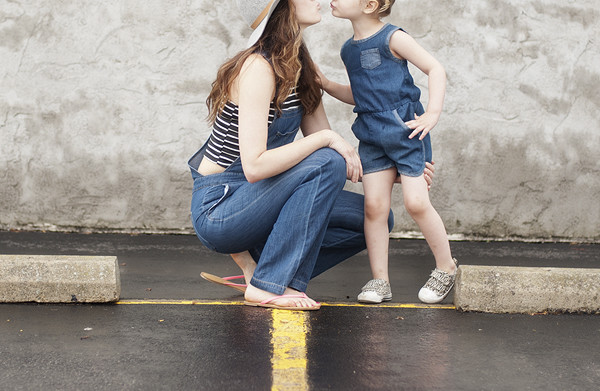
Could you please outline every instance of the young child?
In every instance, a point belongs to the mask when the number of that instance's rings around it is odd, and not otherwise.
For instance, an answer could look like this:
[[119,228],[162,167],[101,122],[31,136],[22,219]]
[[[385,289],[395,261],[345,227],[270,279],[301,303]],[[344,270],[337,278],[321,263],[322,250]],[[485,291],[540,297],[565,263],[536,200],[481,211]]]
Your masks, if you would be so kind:
[[[399,174],[402,185],[404,205],[421,230],[435,257],[436,268],[417,296],[425,303],[439,303],[447,296],[453,286],[458,263],[452,256],[444,224],[429,200],[428,187],[423,175],[426,161],[431,161],[431,147],[429,133],[437,123],[441,113],[445,94],[446,74],[441,64],[400,28],[382,22],[380,18],[389,15],[395,0],[332,0],[332,16],[350,20],[355,34],[343,46],[340,53],[350,80],[350,86],[332,82],[319,72],[323,89],[332,96],[346,103],[355,105],[354,110],[358,115],[352,127],[353,132],[360,141],[359,149],[364,175],[362,179],[365,197],[365,214],[364,227],[373,279],[366,284],[358,296],[358,302],[379,303],[392,298],[388,269],[388,257],[389,235],[387,223],[393,185]],[[419,101],[420,92],[408,70],[407,61],[428,75],[429,99],[426,111]]]

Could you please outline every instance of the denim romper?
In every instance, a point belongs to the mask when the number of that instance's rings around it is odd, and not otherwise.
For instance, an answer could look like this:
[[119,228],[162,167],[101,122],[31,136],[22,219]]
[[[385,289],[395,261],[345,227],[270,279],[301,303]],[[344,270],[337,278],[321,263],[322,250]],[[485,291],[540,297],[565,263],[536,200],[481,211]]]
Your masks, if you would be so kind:
[[408,68],[407,61],[399,59],[392,54],[389,45],[392,34],[398,30],[403,30],[388,23],[374,35],[362,40],[349,39],[341,48],[341,56],[347,70],[355,103],[354,111],[358,115],[352,127],[355,136],[360,140],[359,149],[364,174],[385,170],[395,166],[399,174],[414,177],[423,174],[425,162],[432,160],[431,143],[429,133],[422,141],[416,136],[412,139],[407,138],[413,131],[406,126],[405,122],[414,119],[414,114],[421,115],[425,112],[419,100],[421,92],[414,82]]

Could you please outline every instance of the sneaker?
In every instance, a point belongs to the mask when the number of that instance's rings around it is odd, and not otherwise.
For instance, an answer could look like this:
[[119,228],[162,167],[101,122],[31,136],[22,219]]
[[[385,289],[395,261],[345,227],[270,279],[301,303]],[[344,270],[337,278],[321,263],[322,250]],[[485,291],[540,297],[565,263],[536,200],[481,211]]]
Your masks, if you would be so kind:
[[358,302],[375,304],[384,301],[388,301],[392,299],[392,295],[390,283],[382,279],[373,279],[368,282],[362,289],[360,294],[358,296]]
[[[421,289],[418,294],[418,298],[424,303],[431,304],[440,303],[449,293],[454,285],[456,273],[451,275],[436,268],[432,272],[429,279]],[[458,262],[454,257],[453,260],[458,268]]]

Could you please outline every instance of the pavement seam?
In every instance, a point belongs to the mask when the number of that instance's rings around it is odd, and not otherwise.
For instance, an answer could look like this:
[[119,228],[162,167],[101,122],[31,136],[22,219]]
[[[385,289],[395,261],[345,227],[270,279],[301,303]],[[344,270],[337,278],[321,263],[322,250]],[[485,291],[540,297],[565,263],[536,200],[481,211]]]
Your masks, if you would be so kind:
[[[153,299],[151,300],[121,300],[116,302],[117,305],[212,305],[235,306],[244,306],[244,301],[221,301],[199,300],[177,300]],[[457,308],[450,304],[446,305],[442,304],[431,305],[427,304],[403,303],[366,304],[335,302],[329,303],[321,302],[321,307],[355,307],[368,308],[423,309],[436,309],[453,310]]]

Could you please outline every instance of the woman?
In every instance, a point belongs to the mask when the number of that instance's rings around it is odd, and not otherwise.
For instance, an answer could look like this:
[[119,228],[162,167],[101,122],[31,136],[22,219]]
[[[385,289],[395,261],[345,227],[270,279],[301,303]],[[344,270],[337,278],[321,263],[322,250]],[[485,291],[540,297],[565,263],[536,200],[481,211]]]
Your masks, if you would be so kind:
[[[319,2],[312,0],[237,0],[238,8],[254,30],[246,49],[227,62],[220,68],[207,101],[210,119],[214,124],[210,139],[189,161],[194,183],[192,202],[192,220],[198,237],[208,248],[223,253],[231,253],[249,282],[245,291],[245,305],[304,310],[318,310],[321,305],[304,294],[310,279],[364,249],[363,218],[363,196],[342,190],[346,179],[357,182],[363,173],[360,160],[354,149],[339,135],[331,130],[321,102],[321,91],[316,70],[302,39],[303,29],[320,21]],[[305,137],[295,140],[295,135],[300,128]],[[390,230],[393,224],[391,213],[389,222]]]

